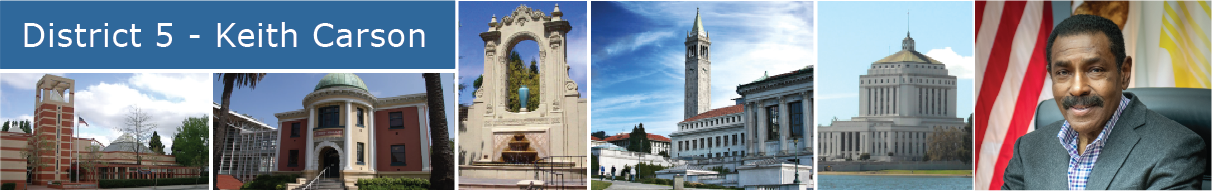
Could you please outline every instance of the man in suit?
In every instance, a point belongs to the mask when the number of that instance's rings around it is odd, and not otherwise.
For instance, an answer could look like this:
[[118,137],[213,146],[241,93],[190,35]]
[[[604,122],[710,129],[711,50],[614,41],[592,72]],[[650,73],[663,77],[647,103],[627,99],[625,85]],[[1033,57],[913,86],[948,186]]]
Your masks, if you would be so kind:
[[1122,33],[1114,22],[1101,17],[1089,15],[1075,15],[1061,22],[1050,35],[1047,42],[1047,71],[1052,83],[1052,92],[1064,119],[1038,129],[1019,138],[1015,143],[1013,156],[1004,171],[1003,189],[1050,190],[1107,190],[1198,189],[1208,156],[1197,154],[1207,146],[1198,135],[1178,123],[1150,110],[1134,94],[1122,92],[1128,87],[1133,68],[1132,58],[1126,56]]

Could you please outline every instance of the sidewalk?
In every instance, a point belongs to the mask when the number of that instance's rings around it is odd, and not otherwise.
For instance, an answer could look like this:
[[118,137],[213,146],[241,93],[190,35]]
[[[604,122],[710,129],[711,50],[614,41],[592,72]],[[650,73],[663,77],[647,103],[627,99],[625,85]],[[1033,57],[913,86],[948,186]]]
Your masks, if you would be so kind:
[[104,190],[209,190],[209,184],[198,184],[196,185],[178,185],[158,186],[154,186],[156,187],[151,186],[131,188],[110,188]]

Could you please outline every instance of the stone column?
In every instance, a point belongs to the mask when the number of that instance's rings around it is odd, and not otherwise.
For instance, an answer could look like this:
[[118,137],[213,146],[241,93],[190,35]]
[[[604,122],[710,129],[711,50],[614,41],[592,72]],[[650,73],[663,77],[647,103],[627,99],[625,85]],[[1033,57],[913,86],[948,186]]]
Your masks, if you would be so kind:
[[345,119],[345,128],[343,132],[345,140],[345,155],[342,160],[344,168],[340,169],[347,170],[353,170],[353,165],[356,165],[357,154],[357,149],[354,145],[352,138],[352,131],[356,129],[354,121],[356,120],[356,118],[349,117],[356,114],[352,107],[352,102],[346,100],[343,106],[345,111],[340,117]]
[[803,95],[804,100],[801,102],[803,107],[804,123],[803,129],[805,140],[800,144],[808,148],[808,151],[812,151],[811,147],[812,148],[816,148],[815,144],[818,142],[814,140],[816,140],[818,136],[814,131],[815,129],[815,123],[813,107],[814,102],[814,98],[812,98],[812,93],[806,91]]
[[307,106],[308,113],[308,124],[305,130],[306,134],[306,150],[302,152],[305,156],[305,170],[318,170],[317,163],[318,163],[317,158],[318,153],[316,153],[314,149],[313,130],[317,125],[316,108],[313,106]]
[[[420,142],[421,149],[430,148],[430,140],[433,140],[430,136],[429,118],[427,117],[428,111],[427,105],[422,105],[417,107],[419,128],[418,129],[422,139]],[[430,157],[431,153],[428,151],[422,151],[422,170],[431,170],[430,162]]]
[[368,140],[369,138],[369,144],[367,144],[369,155],[367,163],[370,171],[377,171],[377,161],[375,156],[377,156],[377,145],[375,129],[375,118],[373,105],[366,105],[366,110],[365,117],[368,122],[366,122],[366,129],[369,133]]
[[788,152],[788,149],[791,144],[789,142],[791,133],[790,129],[790,125],[788,117],[789,116],[789,110],[787,102],[787,97],[783,96],[778,97],[779,102],[778,109],[778,114],[779,132],[779,138],[780,152]]
[[764,106],[764,101],[758,100],[756,106],[758,111],[757,116],[757,131],[758,137],[755,141],[758,148],[759,155],[765,155],[766,150],[765,143],[768,135],[767,134],[768,123],[766,119],[767,112]]

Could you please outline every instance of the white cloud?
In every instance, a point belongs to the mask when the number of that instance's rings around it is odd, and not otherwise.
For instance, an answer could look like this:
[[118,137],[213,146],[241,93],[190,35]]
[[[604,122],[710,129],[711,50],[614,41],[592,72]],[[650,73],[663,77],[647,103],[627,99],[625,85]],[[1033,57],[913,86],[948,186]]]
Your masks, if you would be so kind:
[[[171,146],[171,138],[182,121],[189,117],[200,117],[210,114],[211,91],[208,74],[171,74],[167,75],[153,74],[136,74],[129,79],[130,84],[111,84],[102,82],[85,86],[81,85],[76,86],[81,89],[76,94],[76,113],[91,124],[81,131],[98,137],[92,137],[107,144],[122,134],[113,132],[113,128],[125,126],[125,117],[133,106],[138,106],[153,117],[152,123],[158,125],[154,130],[160,134],[162,142],[167,146]],[[157,98],[156,94],[163,95]]]
[[[27,90],[31,90],[36,89],[37,82],[47,73],[5,73],[0,75],[0,81],[3,81],[3,83],[14,87],[18,89]],[[65,76],[63,74],[59,73],[54,73],[53,75]]]
[[953,51],[951,47],[947,47],[943,49],[933,49],[926,52],[926,55],[945,64],[951,74],[956,76],[960,79],[974,79],[975,75],[975,60],[974,56],[963,56]]
[[675,36],[673,31],[650,31],[628,36],[630,37],[622,38],[612,44],[605,46],[605,51],[606,55],[602,55],[603,58],[632,51],[639,48],[649,45],[653,45],[653,42],[656,42],[661,39]]

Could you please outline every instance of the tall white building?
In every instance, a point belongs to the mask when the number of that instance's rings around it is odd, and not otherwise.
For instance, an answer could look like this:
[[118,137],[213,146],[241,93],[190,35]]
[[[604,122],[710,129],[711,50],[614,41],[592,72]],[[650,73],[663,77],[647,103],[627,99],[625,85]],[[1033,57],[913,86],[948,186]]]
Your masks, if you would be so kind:
[[711,42],[707,32],[702,26],[701,18],[696,11],[696,16],[692,30],[688,32],[684,45],[686,46],[685,81],[685,93],[684,119],[693,117],[701,113],[706,112],[711,109],[710,102],[710,86],[711,82],[710,51]]
[[829,160],[860,159],[863,154],[869,155],[871,160],[882,161],[915,161],[922,160],[927,152],[927,143],[932,132],[954,128],[962,128],[965,124],[962,118],[956,118],[956,77],[949,74],[944,64],[915,50],[915,41],[907,34],[902,43],[902,50],[872,63],[866,75],[860,76],[860,116],[846,120],[832,121],[832,125],[820,127],[820,160]]

